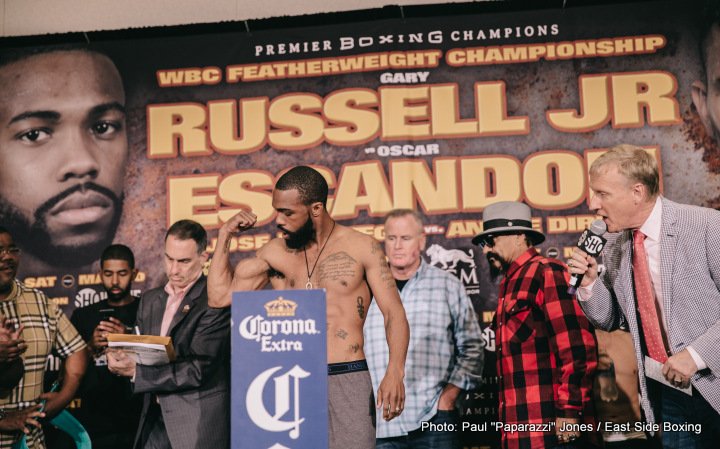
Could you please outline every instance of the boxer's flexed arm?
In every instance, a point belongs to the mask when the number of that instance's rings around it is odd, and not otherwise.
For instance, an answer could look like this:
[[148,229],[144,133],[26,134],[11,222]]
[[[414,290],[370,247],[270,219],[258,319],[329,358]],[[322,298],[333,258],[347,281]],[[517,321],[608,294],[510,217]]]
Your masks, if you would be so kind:
[[209,269],[207,286],[208,290],[208,306],[217,308],[230,306],[233,291],[246,290],[258,290],[268,283],[269,264],[263,259],[256,257],[244,259],[233,269],[230,264],[229,257],[229,249],[231,238],[253,227],[258,219],[253,212],[241,211],[225,223],[220,229],[218,235],[218,240]]

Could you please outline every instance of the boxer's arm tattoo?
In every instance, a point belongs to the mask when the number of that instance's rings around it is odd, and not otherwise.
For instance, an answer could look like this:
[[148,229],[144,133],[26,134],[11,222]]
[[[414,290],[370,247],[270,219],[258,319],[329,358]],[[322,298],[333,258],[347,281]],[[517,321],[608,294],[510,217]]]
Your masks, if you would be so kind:
[[378,262],[380,266],[380,277],[387,287],[397,288],[396,287],[395,281],[384,253],[381,248],[380,243],[373,239],[371,250],[373,254],[378,254]]

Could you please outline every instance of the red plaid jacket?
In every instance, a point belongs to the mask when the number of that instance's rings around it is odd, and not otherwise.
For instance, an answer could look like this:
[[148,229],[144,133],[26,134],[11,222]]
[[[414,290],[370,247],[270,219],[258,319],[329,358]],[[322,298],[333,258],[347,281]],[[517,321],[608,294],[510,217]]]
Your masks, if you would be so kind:
[[561,262],[543,257],[533,247],[512,262],[500,286],[500,291],[494,324],[496,336],[497,368],[499,379],[500,421],[506,425],[526,423],[534,424],[553,423],[532,431],[502,431],[502,448],[541,448],[557,445],[554,422],[557,417],[576,417],[582,422],[594,423],[591,411],[591,388],[597,360],[596,341],[590,324],[574,298],[567,293],[569,275]]

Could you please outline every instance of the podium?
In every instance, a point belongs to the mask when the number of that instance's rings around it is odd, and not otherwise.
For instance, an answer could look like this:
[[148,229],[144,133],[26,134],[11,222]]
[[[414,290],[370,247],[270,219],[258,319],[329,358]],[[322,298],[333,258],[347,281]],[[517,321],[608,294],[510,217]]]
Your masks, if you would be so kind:
[[324,290],[264,290],[251,292],[234,292],[232,301],[231,416],[231,449],[328,449],[328,417],[326,333],[326,299]]

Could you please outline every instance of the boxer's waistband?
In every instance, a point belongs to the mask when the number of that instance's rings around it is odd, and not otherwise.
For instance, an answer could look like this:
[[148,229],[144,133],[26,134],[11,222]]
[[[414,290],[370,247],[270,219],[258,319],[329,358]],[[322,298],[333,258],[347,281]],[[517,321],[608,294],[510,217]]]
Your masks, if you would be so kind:
[[334,363],[328,365],[328,375],[344,374],[348,373],[364,371],[368,371],[368,366],[366,360],[363,359],[350,362]]

